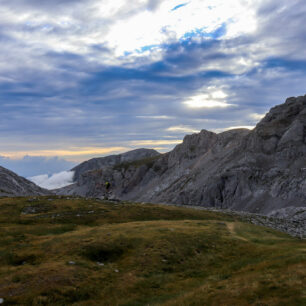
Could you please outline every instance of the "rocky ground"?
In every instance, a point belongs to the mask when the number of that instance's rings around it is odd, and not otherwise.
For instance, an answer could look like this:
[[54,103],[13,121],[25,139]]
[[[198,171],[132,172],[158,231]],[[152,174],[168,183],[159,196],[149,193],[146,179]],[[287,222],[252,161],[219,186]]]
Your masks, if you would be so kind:
[[[279,217],[273,216],[267,216],[263,215],[244,212],[240,212],[227,210],[223,211],[225,213],[231,215],[241,216],[245,220],[253,224],[269,227],[289,234],[294,237],[297,237],[302,239],[306,239],[306,217],[300,218],[291,217],[277,216]],[[300,211],[306,212],[306,207],[302,208],[294,208]]]
[[294,237],[302,239],[306,239],[306,207],[291,207],[271,212],[269,215],[265,215],[227,209],[207,208],[199,206],[183,205],[175,205],[167,204],[171,206],[191,208],[194,209],[208,211],[223,213],[235,217],[239,217],[243,220],[253,224],[272,228],[288,234]]

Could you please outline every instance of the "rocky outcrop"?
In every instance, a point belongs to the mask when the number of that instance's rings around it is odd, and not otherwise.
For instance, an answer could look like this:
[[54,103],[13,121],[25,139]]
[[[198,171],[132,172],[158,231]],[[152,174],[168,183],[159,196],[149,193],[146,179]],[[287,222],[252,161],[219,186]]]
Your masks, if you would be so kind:
[[306,207],[291,207],[285,208],[278,210],[273,211],[267,215],[252,213],[241,211],[236,211],[229,209],[224,209],[210,208],[195,206],[184,206],[194,209],[212,211],[217,212],[231,216],[238,217],[247,222],[260,226],[269,227],[288,234],[294,237],[302,239],[306,239]]
[[105,181],[111,182],[111,194],[113,198],[160,203],[172,203],[184,205],[192,205],[268,214],[272,211],[288,207],[302,207],[306,205],[306,96],[295,98],[288,98],[285,103],[272,108],[268,114],[262,119],[252,131],[244,129],[235,129],[218,134],[204,130],[197,134],[189,135],[184,138],[183,143],[174,148],[171,152],[135,161],[122,161],[118,159],[115,163],[102,164],[98,167],[94,166],[87,171],[76,172],[76,183],[59,191],[59,193],[95,197],[104,196],[106,191],[104,185]]
[[304,216],[302,211],[306,210],[302,208],[292,208],[297,213],[289,214],[284,213],[288,208],[283,208],[280,213],[271,213],[267,216],[253,213],[241,212],[234,211],[228,210],[222,210],[222,214],[223,213],[233,216],[239,216],[243,220],[256,225],[272,228],[290,235],[301,239],[305,239],[306,235],[306,222],[305,213]]
[[135,161],[160,155],[161,154],[152,149],[137,149],[122,154],[114,155],[98,158],[94,158],[90,160],[84,162],[72,169],[71,171],[74,171],[74,181],[78,181],[82,176],[85,173],[89,171],[93,171],[114,166],[123,163],[127,163]]
[[[149,163],[160,157],[160,153],[152,149],[137,149],[121,154],[108,156],[99,158],[95,158],[84,162],[70,170],[74,172],[74,180],[76,183],[53,191],[60,195],[74,195],[90,197],[100,197],[106,194],[105,183],[107,181],[111,183],[111,191],[114,196],[114,193],[115,188],[119,190],[118,180],[122,169],[134,168],[136,170],[142,164]],[[124,176],[123,180],[125,180]]]
[[[288,207],[272,211],[267,215],[270,217],[281,219],[289,219],[293,221],[302,221],[306,222],[306,206],[304,207]],[[305,225],[305,232],[306,230],[306,223]],[[306,232],[305,235],[306,237]]]
[[28,180],[24,178],[19,176],[13,172],[6,169],[0,166],[0,196],[10,197],[13,196],[22,196],[43,195],[47,195],[51,193],[50,191],[41,188]]

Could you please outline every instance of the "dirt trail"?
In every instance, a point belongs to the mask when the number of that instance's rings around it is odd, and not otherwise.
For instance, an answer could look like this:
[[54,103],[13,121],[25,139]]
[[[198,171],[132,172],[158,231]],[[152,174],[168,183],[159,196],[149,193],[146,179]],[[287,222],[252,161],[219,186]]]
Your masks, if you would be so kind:
[[231,222],[226,222],[227,227],[229,232],[236,238],[241,239],[239,240],[249,241],[246,238],[242,237],[236,233],[235,228],[235,223]]

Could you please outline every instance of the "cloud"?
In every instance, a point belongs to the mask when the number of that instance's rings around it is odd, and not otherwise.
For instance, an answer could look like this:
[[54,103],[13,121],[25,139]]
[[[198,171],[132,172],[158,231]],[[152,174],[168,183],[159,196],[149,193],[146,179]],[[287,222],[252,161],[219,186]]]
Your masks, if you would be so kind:
[[20,158],[14,159],[2,156],[0,156],[0,165],[20,175],[25,177],[38,175],[44,173],[50,174],[70,169],[76,165],[76,163],[68,161],[62,158],[56,157],[31,156],[24,156]]
[[164,115],[158,116],[149,116],[144,115],[140,116],[136,116],[136,118],[149,119],[156,119],[158,120],[163,119],[167,120],[169,119],[173,119],[173,117]]
[[137,148],[145,146],[146,147],[155,149],[163,152],[168,151],[175,145],[180,144],[182,141],[182,139],[162,139],[158,140],[142,140],[132,141],[129,143],[133,146],[137,147]]
[[74,171],[61,171],[63,172],[56,173],[50,176],[46,174],[44,175],[40,175],[32,177],[28,177],[28,179],[35,183],[37,185],[43,188],[48,189],[50,190],[59,188],[64,187],[73,183],[73,181]]
[[261,114],[253,113],[249,115],[249,117],[257,121],[260,121],[265,115],[266,114]]
[[236,105],[227,103],[226,99],[228,96],[221,88],[219,89],[213,86],[209,86],[211,87],[203,88],[199,94],[194,95],[187,100],[183,102],[183,104],[190,108],[196,109],[205,108],[225,108]]
[[[184,2],[173,1],[103,1],[91,0],[75,1],[1,0],[0,23],[1,58],[0,67],[0,111],[3,115],[0,122],[0,151],[2,155],[19,158],[27,153],[52,156],[57,155],[78,161],[94,156],[109,154],[116,148],[120,151],[134,148],[141,144],[171,149],[176,143],[166,142],[174,131],[166,130],[172,127],[187,127],[191,130],[212,129],[224,129],[237,126],[254,126],[263,114],[276,104],[280,104],[289,96],[305,94],[306,46],[304,20],[306,8],[300,1],[271,0],[265,1],[226,0],[191,1],[185,6],[174,11],[170,10]],[[186,130],[176,130],[176,141],[183,137]],[[69,169],[62,168],[50,173]],[[50,172],[50,170],[27,176]]]
[[251,130],[255,128],[255,126],[233,126],[229,127],[220,129],[214,129],[214,132],[219,133],[226,131],[232,130],[235,129],[246,129]]
[[192,128],[188,126],[184,126],[180,125],[178,126],[172,126],[166,129],[166,131],[171,132],[178,133],[176,132],[183,133],[197,133],[201,131],[193,129]]
[[191,108],[222,108],[232,106],[231,104],[228,104],[225,102],[220,101],[216,100],[209,99],[209,96],[204,94],[200,94],[202,95],[197,95],[192,97],[188,100],[184,102],[185,105]]
[[[22,160],[22,162],[34,159],[41,160],[49,162],[56,161],[61,161],[56,158],[52,158],[52,156],[57,155],[69,157],[71,158],[76,156],[89,155],[87,156],[94,154],[98,155],[102,155],[121,152],[127,149],[124,147],[108,147],[104,148],[98,147],[76,147],[69,149],[65,149],[59,150],[61,149],[51,150],[39,150],[31,152],[31,157],[25,156]],[[3,152],[2,154],[9,157],[14,157],[23,156],[26,152],[18,152],[16,155],[16,152]],[[51,159],[47,158],[51,157]],[[71,162],[67,162],[68,164]]]

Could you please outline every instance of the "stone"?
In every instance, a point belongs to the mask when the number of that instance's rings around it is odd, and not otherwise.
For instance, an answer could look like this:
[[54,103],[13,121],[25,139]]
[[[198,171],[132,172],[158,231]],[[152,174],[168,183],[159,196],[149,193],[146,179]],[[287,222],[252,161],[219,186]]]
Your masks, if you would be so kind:
[[234,129],[217,134],[203,129],[200,133],[185,136],[182,143],[178,145],[170,152],[163,154],[144,150],[95,159],[85,162],[74,168],[75,173],[75,184],[55,191],[59,194],[72,194],[80,196],[93,198],[106,196],[103,187],[106,181],[111,182],[111,198],[127,201],[136,201],[142,203],[157,203],[209,207],[267,215],[273,211],[289,207],[306,207],[306,171],[302,170],[306,167],[306,96],[288,98],[285,103],[273,107],[253,130],[241,129]]
[[[45,189],[41,188],[30,181],[24,178],[5,168],[0,166],[0,196],[10,197],[19,196],[38,196],[49,195],[53,193]],[[38,200],[34,198],[27,201],[34,201]]]

